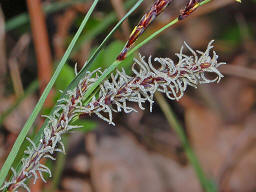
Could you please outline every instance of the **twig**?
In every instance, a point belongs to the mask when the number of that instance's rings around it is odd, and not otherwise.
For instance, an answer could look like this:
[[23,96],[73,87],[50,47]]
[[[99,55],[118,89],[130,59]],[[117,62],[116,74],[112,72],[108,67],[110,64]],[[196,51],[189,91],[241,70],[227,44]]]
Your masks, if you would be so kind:
[[19,69],[18,58],[19,57],[20,57],[23,52],[23,51],[28,45],[30,41],[30,38],[28,34],[23,34],[11,52],[10,57],[8,60],[8,63],[11,77],[15,93],[15,94],[17,98],[23,95],[24,93],[21,77]]
[[58,76],[59,75],[61,70],[66,62],[77,40],[85,26],[89,18],[92,13],[98,2],[98,0],[95,0],[93,4],[85,16],[80,26],[68,47],[65,53],[57,67],[50,81],[47,85],[38,102],[32,112],[30,116],[23,127],[12,148],[0,171],[0,186],[2,186],[7,175],[9,170],[10,170],[16,156],[24,140],[30,129],[36,118],[43,106],[44,102],[46,99]]
[[[111,2],[115,10],[115,11],[117,14],[118,19],[120,19],[125,15],[125,11],[123,3],[123,0],[111,0]],[[126,38],[130,37],[129,36],[130,31],[129,26],[127,20],[123,22],[121,26]]]
[[[31,25],[36,54],[38,67],[38,73],[40,88],[40,92],[42,93],[45,87],[51,78],[52,72],[52,65],[51,67],[52,61],[49,43],[44,14],[41,7],[40,0],[27,0],[27,4],[31,21]],[[52,104],[52,96],[53,95],[49,94],[44,105],[50,107]]]
[[75,10],[73,9],[67,9],[65,12],[58,17],[57,16],[56,29],[56,33],[54,36],[54,45],[55,59],[59,60],[63,55],[65,51],[65,41],[67,38],[69,31],[70,28],[73,23],[73,20],[76,18],[77,14]]

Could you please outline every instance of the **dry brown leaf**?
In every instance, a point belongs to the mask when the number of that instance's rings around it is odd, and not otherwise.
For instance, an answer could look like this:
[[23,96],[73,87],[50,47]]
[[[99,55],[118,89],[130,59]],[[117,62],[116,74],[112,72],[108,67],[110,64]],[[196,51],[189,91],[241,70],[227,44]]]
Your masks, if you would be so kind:
[[[145,191],[149,192],[164,191],[184,192],[188,191],[195,192],[200,192],[200,186],[191,167],[183,167],[179,165],[174,161],[159,155],[148,153],[143,147],[139,145],[132,139],[126,136],[119,137],[103,137],[100,142],[92,158],[92,162],[91,173],[93,185],[97,192],[113,192],[117,191],[128,192],[132,191],[135,192],[141,192]],[[185,181],[187,185],[184,185]]]
[[[3,123],[7,130],[8,130],[13,133],[17,134],[21,131],[19,130],[23,127],[20,125],[24,125],[26,121],[31,113],[36,103],[36,100],[34,96],[28,96],[27,98],[23,100],[21,104],[5,119],[4,123]],[[13,97],[9,97],[7,98],[1,99],[0,106],[0,114],[9,108],[15,102],[15,98]]]
[[[125,123],[129,129],[133,132],[143,145],[150,149],[168,157],[173,159],[178,162],[185,163],[186,161],[186,157],[185,159],[184,154],[181,150],[181,143],[175,132],[171,130],[167,122],[164,117],[160,114],[154,114],[145,112],[138,108],[135,109],[139,112],[133,112],[127,116]],[[179,153],[176,151],[180,151]]]
[[[192,145],[199,159],[202,166],[208,175],[217,181],[223,173],[223,167],[228,166],[227,163],[230,163],[237,157],[238,151],[240,155],[242,150],[238,147],[234,149],[245,128],[245,124],[239,124],[235,125],[229,124],[224,123],[221,118],[212,111],[206,108],[195,105],[190,105],[190,107],[186,108],[185,117],[187,131]],[[241,158],[242,160],[236,163],[234,169],[235,171],[231,173],[231,177],[225,184],[225,191],[241,191],[243,189],[249,189],[245,191],[252,191],[255,183],[249,183],[249,185],[240,181],[244,181],[250,177],[256,179],[255,164],[255,144],[254,148],[249,151],[243,151]],[[245,141],[249,141],[249,139],[245,139]],[[239,145],[243,145],[240,142]],[[221,183],[223,181],[218,181]],[[225,179],[224,177],[221,179]],[[255,128],[254,131],[255,134]]]
[[65,191],[74,192],[92,192],[92,188],[89,182],[88,181],[77,178],[76,178],[67,177],[62,180],[62,185],[65,190]]
[[68,164],[70,164],[72,169],[77,172],[82,174],[86,174],[89,173],[90,167],[90,162],[88,156],[81,154],[77,156]]
[[115,138],[107,137],[102,139],[93,156],[92,159],[91,175],[93,184],[97,192],[116,192],[114,191],[131,192],[129,191],[138,192],[145,191],[150,192],[163,191],[160,178],[159,178],[149,157],[147,153],[142,148],[138,146],[132,141],[127,137]]

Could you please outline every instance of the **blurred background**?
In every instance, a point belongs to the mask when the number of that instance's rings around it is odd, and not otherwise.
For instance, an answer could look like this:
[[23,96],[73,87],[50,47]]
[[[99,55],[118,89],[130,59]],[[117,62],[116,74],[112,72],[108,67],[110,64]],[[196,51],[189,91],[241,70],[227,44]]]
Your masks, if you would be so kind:
[[[205,50],[209,41],[214,39],[215,50],[219,56],[219,61],[224,61],[228,64],[219,68],[225,77],[219,84],[201,85],[198,89],[190,88],[179,102],[167,101],[167,105],[174,111],[176,120],[179,121],[206,175],[220,191],[235,192],[256,192],[256,102],[255,98],[256,66],[256,0],[244,0],[241,5],[233,0],[215,0],[200,8],[188,18],[169,29],[145,45],[140,51],[141,55],[157,57],[169,57],[175,60],[175,55],[185,41],[194,49]],[[138,112],[129,114],[121,113],[113,115],[116,126],[111,126],[94,116],[89,119],[81,119],[84,128],[66,137],[67,155],[58,154],[58,161],[45,163],[53,170],[53,177],[45,184],[38,180],[36,184],[31,186],[32,191],[68,191],[101,192],[188,192],[203,192],[195,172],[184,151],[180,138],[168,122],[161,108],[156,101],[150,114],[148,105],[146,110],[142,111],[136,106]],[[29,116],[47,83],[93,1],[86,0],[0,0],[0,19],[0,168],[4,162],[18,134]],[[60,94],[58,90],[64,90],[74,77],[74,69],[75,63],[80,70],[85,62],[116,23],[137,0],[101,0],[81,36],[45,104],[42,114],[48,114]],[[137,9],[113,36],[92,66],[91,70],[100,67],[104,69],[113,62],[127,40],[132,29],[152,4],[153,0],[144,0],[143,4]],[[178,16],[179,12],[186,4],[186,0],[175,0],[155,21],[140,39],[140,41]],[[29,135],[35,134],[44,121],[39,117]],[[133,58],[128,58],[126,64],[131,63]],[[129,67],[125,69],[129,72]]]

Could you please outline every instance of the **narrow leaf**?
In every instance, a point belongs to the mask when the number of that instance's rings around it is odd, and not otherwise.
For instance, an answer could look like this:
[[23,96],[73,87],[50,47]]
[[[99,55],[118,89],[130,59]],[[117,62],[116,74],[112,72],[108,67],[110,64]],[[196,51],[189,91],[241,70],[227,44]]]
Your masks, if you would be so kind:
[[50,81],[47,85],[38,102],[29,118],[26,122],[24,126],[16,140],[13,146],[11,151],[8,156],[0,172],[0,185],[1,187],[7,175],[16,156],[28,132],[33,124],[43,105],[43,104],[55,82],[60,72],[67,60],[77,40],[84,28],[89,18],[97,4],[99,0],[95,0],[92,5],[82,22],[77,32],[71,42],[54,73]]
[[[114,27],[102,42],[92,55],[85,64],[83,68],[63,93],[61,98],[65,98],[66,96],[67,91],[70,90],[74,89],[77,86],[79,82],[84,76],[89,66],[93,63],[100,52],[110,38],[113,34],[127,17],[136,10],[143,1],[144,0],[139,0],[129,11]],[[43,133],[44,128],[45,128],[48,123],[48,120],[45,120],[45,121],[39,132],[34,140],[35,143],[38,143]],[[53,108],[52,112],[56,109],[54,108]]]
[[[87,63],[89,64],[93,62],[101,50],[109,39],[117,29],[128,16],[143,2],[143,0],[139,0],[130,10],[115,26],[103,41],[90,58]],[[65,98],[66,96],[67,91],[72,89],[76,87],[81,79],[82,79],[85,73],[87,68],[89,65],[85,67],[84,68],[76,77],[70,84],[66,90],[63,93],[61,97],[61,98]],[[33,138],[34,143],[38,144],[43,133],[44,128],[46,127],[48,123],[48,119],[46,119],[40,130],[34,139]],[[17,172],[20,170],[21,164],[21,163],[15,168]],[[9,170],[11,165],[11,164],[7,167],[10,167],[6,170]],[[51,112],[52,113],[55,109],[54,107]],[[79,36],[75,35],[76,38],[77,39],[78,37]],[[79,29],[80,29],[82,25],[81,25]],[[65,59],[64,63],[66,61]],[[6,175],[5,176],[6,178]]]

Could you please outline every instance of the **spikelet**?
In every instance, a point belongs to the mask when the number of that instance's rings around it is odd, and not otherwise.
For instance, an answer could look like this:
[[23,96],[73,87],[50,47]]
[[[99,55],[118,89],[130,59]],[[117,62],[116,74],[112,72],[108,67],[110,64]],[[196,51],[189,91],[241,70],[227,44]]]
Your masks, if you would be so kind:
[[[192,55],[188,56],[183,53],[183,46],[181,49],[176,55],[179,59],[176,65],[173,60],[166,58],[155,58],[154,60],[157,64],[158,68],[154,67],[155,66],[152,62],[152,58],[150,56],[146,62],[145,58],[139,55],[139,59],[134,59],[135,63],[133,64],[132,69],[134,76],[128,76],[124,70],[120,71],[117,70],[115,75],[112,74],[110,80],[105,80],[101,87],[98,100],[94,97],[88,105],[80,107],[76,109],[76,113],[82,113],[83,116],[94,113],[99,117],[109,123],[114,125],[112,117],[112,112],[117,112],[124,111],[126,114],[136,110],[127,105],[128,102],[136,102],[140,108],[144,110],[143,104],[147,101],[150,105],[150,111],[152,111],[152,106],[154,102],[153,97],[156,91],[165,93],[168,98],[172,100],[178,100],[182,98],[188,86],[196,87],[200,84],[219,82],[223,76],[217,68],[221,65],[226,63],[217,63],[218,55],[213,51],[211,57],[210,52],[213,47],[212,45],[213,41],[211,41],[208,46],[205,52],[197,51],[192,50],[185,42],[185,45]],[[212,73],[217,76],[213,79],[209,79],[206,77],[206,73]],[[103,114],[107,114],[107,116],[103,116]]]
[[[213,40],[208,45],[207,49],[203,52],[193,50],[185,43],[186,48],[190,51],[191,55],[187,55],[183,53],[183,46],[177,55],[178,59],[177,65],[169,58],[155,58],[153,64],[150,56],[146,62],[145,57],[139,55],[139,59],[135,59],[132,68],[134,75],[129,77],[123,69],[121,71],[117,70],[115,74],[111,74],[111,78],[105,81],[101,84],[98,99],[94,96],[87,105],[83,105],[83,97],[86,91],[98,78],[103,73],[98,69],[91,72],[87,72],[85,76],[74,90],[68,92],[66,97],[58,100],[56,109],[51,116],[45,116],[48,120],[48,124],[44,130],[44,133],[38,145],[28,138],[27,139],[31,144],[25,151],[27,157],[22,160],[22,167],[19,173],[12,169],[13,175],[11,181],[5,183],[1,189],[7,188],[10,191],[14,191],[21,187],[28,191],[30,191],[25,181],[33,176],[35,182],[39,177],[46,182],[43,177],[43,173],[47,173],[51,177],[51,172],[49,168],[40,163],[41,159],[46,158],[56,160],[53,156],[56,151],[65,153],[65,149],[62,140],[62,134],[66,133],[73,129],[81,127],[70,123],[73,118],[78,115],[89,115],[94,114],[109,123],[114,125],[112,113],[124,111],[126,114],[136,110],[128,105],[129,102],[137,103],[139,107],[143,110],[146,102],[149,102],[151,112],[154,101],[154,95],[156,91],[164,93],[169,99],[178,101],[184,94],[188,86],[196,87],[200,84],[219,82],[223,76],[217,69],[223,62],[217,63],[218,56],[213,50],[211,53]],[[214,73],[216,77],[212,79],[207,78],[206,73]]]

